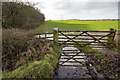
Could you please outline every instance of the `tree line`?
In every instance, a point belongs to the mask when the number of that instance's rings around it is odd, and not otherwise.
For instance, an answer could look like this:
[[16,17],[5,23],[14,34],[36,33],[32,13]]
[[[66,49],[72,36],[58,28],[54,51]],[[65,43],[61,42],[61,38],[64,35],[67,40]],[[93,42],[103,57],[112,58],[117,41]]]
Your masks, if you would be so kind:
[[45,17],[43,13],[41,13],[39,9],[34,8],[34,6],[29,3],[17,2],[3,2],[2,5],[2,25],[3,29],[16,28],[28,29],[32,29],[36,27],[37,27],[43,23],[44,23],[45,19]]

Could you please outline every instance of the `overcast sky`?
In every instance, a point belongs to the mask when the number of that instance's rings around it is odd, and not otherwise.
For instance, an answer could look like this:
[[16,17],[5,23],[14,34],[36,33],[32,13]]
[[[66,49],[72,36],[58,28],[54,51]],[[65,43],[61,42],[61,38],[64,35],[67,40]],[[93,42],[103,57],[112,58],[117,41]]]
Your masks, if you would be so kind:
[[61,20],[72,19],[83,19],[81,20],[88,19],[117,19],[118,17],[118,1],[120,0],[99,0],[101,1],[97,0],[27,0],[25,1],[36,2],[40,3],[36,6],[36,7],[40,9],[43,14],[44,12],[46,20],[59,20],[63,19]]

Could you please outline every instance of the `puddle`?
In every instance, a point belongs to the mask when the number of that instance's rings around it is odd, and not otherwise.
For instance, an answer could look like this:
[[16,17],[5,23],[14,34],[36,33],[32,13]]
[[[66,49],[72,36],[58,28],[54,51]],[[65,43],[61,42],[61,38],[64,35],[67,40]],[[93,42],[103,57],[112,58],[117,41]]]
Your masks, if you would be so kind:
[[58,74],[54,77],[57,78],[83,78],[87,77],[86,72],[87,74],[87,70],[86,67],[66,67],[60,66],[58,70]]

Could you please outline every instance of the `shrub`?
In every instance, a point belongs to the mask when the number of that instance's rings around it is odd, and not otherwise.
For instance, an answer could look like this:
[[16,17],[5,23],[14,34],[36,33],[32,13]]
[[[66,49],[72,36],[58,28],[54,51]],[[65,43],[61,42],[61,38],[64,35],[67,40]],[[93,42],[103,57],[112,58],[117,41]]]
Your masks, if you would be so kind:
[[17,62],[18,61],[20,57],[19,58],[19,54],[27,50],[27,48],[30,44],[33,38],[33,32],[35,31],[28,31],[17,29],[5,29],[7,30],[3,30],[2,37],[2,45],[3,49],[2,54],[3,71],[7,71],[11,70],[11,68],[16,64],[13,62]]

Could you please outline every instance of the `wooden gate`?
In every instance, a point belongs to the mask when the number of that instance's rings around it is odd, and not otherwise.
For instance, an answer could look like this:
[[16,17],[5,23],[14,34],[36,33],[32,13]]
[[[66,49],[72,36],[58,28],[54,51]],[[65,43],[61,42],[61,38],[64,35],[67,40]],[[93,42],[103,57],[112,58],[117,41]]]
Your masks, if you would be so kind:
[[[58,39],[58,43],[66,45],[75,45],[73,44],[78,45],[80,45],[82,47],[89,45],[94,45],[92,44],[96,45],[95,44],[99,45],[97,44],[101,45],[106,46],[108,47],[111,46],[112,42],[113,44],[113,40],[115,35],[115,30],[111,29],[109,30],[111,31],[59,31],[60,35],[59,33],[58,37],[59,35]],[[60,41],[60,39],[63,39],[63,41]],[[61,36],[63,37],[60,37]]]
[[[40,34],[45,36],[40,38],[43,39],[45,39],[53,41],[56,43],[62,44],[65,45],[78,45],[82,47],[89,45],[93,46],[91,47],[96,47],[91,45],[95,45],[96,43],[97,48],[100,48],[101,46],[105,47],[106,46],[110,48],[110,47],[112,44],[115,36],[116,30],[112,29],[109,30],[111,31],[61,31],[57,29],[55,29],[54,28],[53,33],[44,33]],[[38,35],[40,35],[39,33]],[[52,36],[49,36],[50,35]]]

